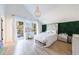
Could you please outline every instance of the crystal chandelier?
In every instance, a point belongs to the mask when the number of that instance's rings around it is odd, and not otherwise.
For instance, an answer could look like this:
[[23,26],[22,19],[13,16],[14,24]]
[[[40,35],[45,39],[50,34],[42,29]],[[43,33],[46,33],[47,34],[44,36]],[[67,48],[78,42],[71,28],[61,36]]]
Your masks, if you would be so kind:
[[40,17],[41,15],[41,13],[38,5],[37,4],[35,11],[35,15],[36,17]]

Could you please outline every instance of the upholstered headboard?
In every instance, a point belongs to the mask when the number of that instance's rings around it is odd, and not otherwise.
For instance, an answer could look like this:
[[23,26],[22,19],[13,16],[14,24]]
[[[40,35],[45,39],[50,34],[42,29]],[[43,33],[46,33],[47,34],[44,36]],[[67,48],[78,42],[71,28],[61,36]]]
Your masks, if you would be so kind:
[[69,35],[75,34],[79,34],[79,21],[75,21],[73,22],[69,22],[59,23],[58,26],[58,33],[67,33]]

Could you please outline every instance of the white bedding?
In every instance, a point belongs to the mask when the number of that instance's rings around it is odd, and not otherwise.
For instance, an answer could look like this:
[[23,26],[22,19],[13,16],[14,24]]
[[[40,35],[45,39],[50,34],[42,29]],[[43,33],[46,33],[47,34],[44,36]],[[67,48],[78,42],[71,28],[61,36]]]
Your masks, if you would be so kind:
[[46,43],[46,46],[43,47],[48,47],[57,40],[57,36],[56,32],[42,32],[44,33],[40,33],[40,34],[35,36],[34,39],[39,41],[43,43]]

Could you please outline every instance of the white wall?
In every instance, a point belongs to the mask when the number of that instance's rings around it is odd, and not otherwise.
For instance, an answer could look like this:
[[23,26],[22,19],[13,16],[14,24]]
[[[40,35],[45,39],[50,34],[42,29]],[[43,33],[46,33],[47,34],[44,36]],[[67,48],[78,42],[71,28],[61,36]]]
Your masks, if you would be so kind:
[[38,22],[37,21],[38,25],[37,24],[38,28],[37,27],[38,31],[38,34],[42,32],[42,23]]
[[5,46],[6,46],[13,41],[13,30],[12,32],[13,29],[13,25],[12,27],[13,21],[12,17],[5,17]]
[[47,31],[52,30],[56,30],[57,33],[58,31],[58,24],[53,23],[51,24],[47,24]]

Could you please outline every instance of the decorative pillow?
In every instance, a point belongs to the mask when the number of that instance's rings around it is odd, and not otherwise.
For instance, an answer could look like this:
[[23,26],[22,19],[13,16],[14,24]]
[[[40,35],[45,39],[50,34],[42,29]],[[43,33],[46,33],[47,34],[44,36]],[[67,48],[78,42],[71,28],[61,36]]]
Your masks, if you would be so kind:
[[58,35],[58,40],[65,41],[67,42],[67,37],[68,35],[66,33],[62,33]]
[[56,33],[56,31],[54,30],[50,30],[46,32],[50,33]]

